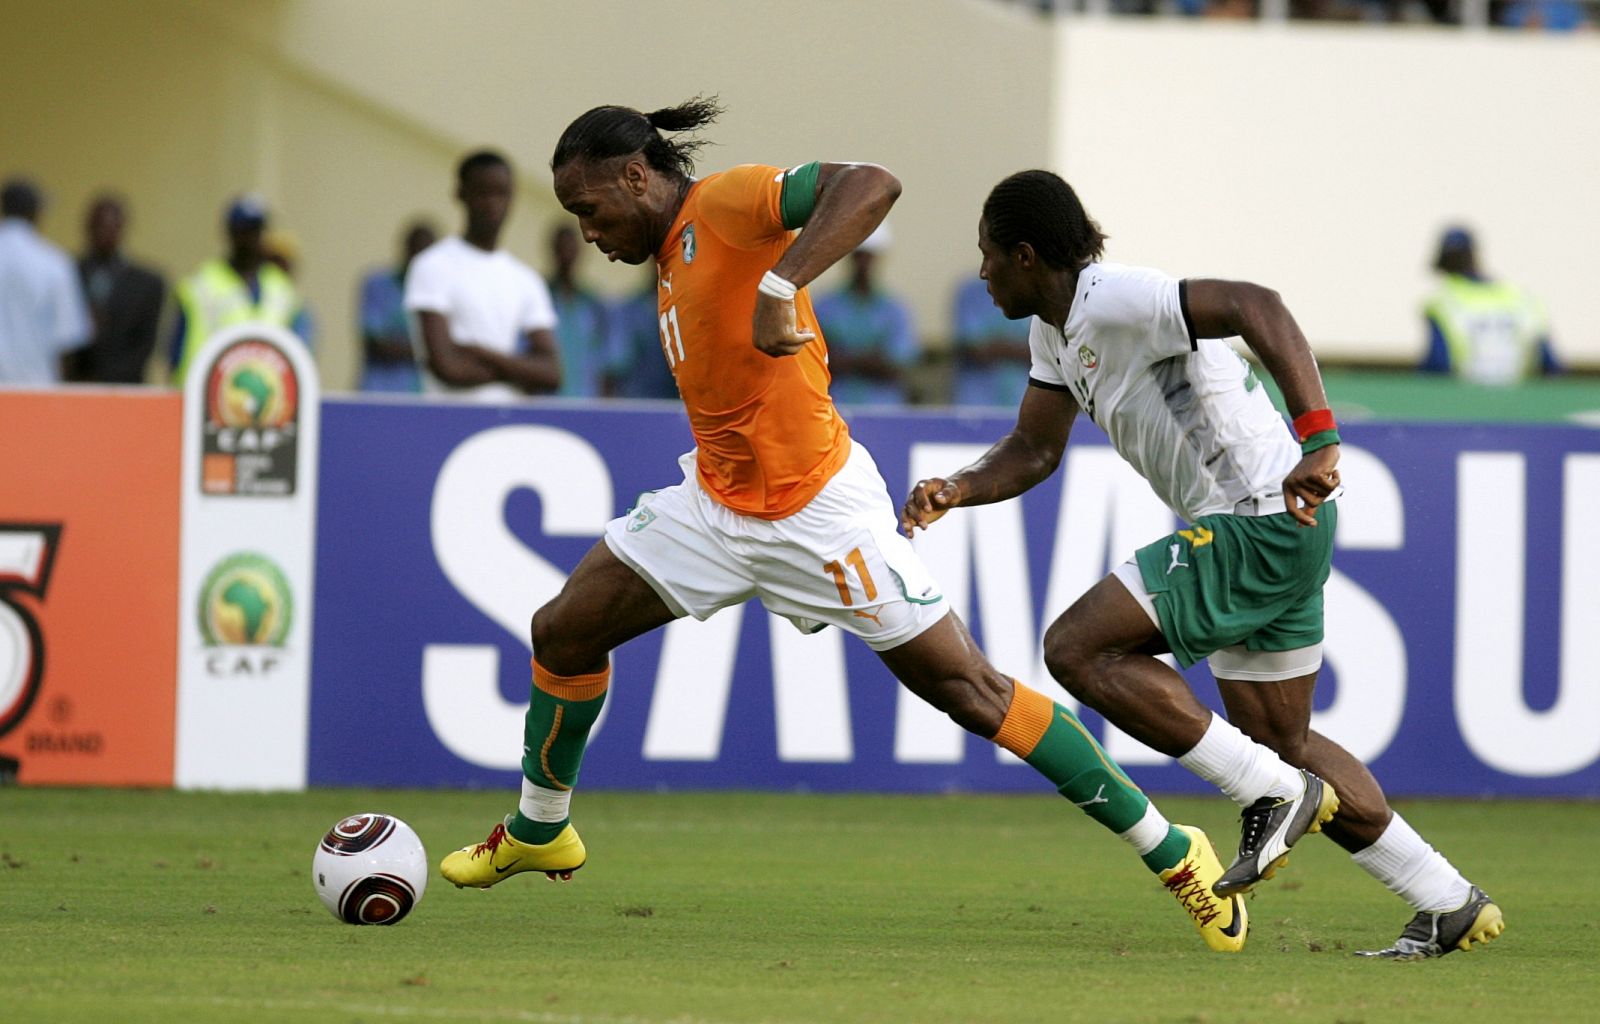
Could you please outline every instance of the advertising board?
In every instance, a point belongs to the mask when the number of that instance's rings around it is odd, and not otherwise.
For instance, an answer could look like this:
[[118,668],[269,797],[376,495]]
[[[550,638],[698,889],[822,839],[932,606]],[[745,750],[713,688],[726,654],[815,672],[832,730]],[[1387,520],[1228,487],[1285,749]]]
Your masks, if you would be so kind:
[[[611,517],[625,513],[638,493],[678,482],[675,458],[691,444],[682,412],[670,404],[603,409],[546,402],[520,409],[337,401],[326,404],[323,428],[309,774],[311,784],[514,786],[528,689],[529,616],[553,595]],[[1369,762],[1396,794],[1600,794],[1600,664],[1583,654],[1582,639],[1600,620],[1600,579],[1586,573],[1585,510],[1600,501],[1600,434],[1586,428],[1353,424],[1344,429],[1344,481],[1334,574],[1327,588],[1326,662],[1313,725]],[[617,650],[611,700],[584,763],[585,786],[913,791],[1038,789],[1033,773],[904,693],[867,648],[831,629],[810,638],[751,604],[700,622],[685,619]],[[1049,622],[1133,549],[1172,529],[1174,520],[1089,423],[1079,423],[1060,472],[1017,502],[955,512],[917,540],[919,550],[996,665],[1065,700],[1040,663],[1040,640]],[[913,479],[959,469],[1012,425],[1007,416],[918,412],[853,414],[852,433],[871,448],[897,502]],[[1205,791],[1204,783],[1085,712],[1084,720],[1143,785],[1158,791]],[[1216,706],[1215,690],[1203,665],[1189,672],[1201,697]]]

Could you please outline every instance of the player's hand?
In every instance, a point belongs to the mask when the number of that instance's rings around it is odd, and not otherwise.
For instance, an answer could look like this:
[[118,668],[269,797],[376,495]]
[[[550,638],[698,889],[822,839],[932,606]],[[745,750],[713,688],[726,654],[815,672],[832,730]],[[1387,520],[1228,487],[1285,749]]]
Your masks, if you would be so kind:
[[918,481],[913,487],[903,507],[901,517],[901,528],[909,538],[917,527],[925,529],[944,515],[947,511],[961,504],[961,490],[958,484],[942,478],[932,478]]
[[1340,475],[1336,467],[1339,457],[1339,444],[1332,444],[1305,455],[1283,482],[1282,490],[1287,511],[1304,527],[1318,526],[1315,516],[1317,508],[1340,486]]
[[815,333],[798,330],[794,301],[786,301],[758,291],[753,321],[753,341],[756,349],[774,358],[794,355],[815,339]]

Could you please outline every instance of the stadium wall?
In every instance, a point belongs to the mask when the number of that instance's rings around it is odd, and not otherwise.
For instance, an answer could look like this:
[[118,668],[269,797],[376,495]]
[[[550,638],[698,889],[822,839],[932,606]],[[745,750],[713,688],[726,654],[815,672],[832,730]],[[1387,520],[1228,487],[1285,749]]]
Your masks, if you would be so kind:
[[[359,360],[352,305],[359,273],[393,258],[401,221],[423,212],[452,227],[451,166],[469,146],[498,145],[518,162],[523,188],[505,243],[525,260],[544,266],[546,229],[562,217],[548,191],[548,150],[571,116],[595,103],[663,104],[718,91],[730,107],[703,164],[857,158],[885,163],[905,180],[885,282],[911,299],[924,336],[942,342],[954,283],[974,271],[976,210],[991,183],[1022,166],[1054,165],[1075,181],[1112,236],[1111,257],[1194,274],[1256,277],[1283,290],[1324,359],[1403,361],[1417,354],[1429,246],[1444,221],[1464,217],[1480,229],[1489,268],[1538,291],[1549,301],[1563,357],[1600,368],[1600,298],[1584,279],[1599,226],[1600,136],[1585,130],[1600,83],[1597,39],[1401,28],[1036,17],[1025,5],[976,0],[817,0],[792,8],[702,0],[666,4],[483,2],[469,8],[410,0],[101,3],[96,0],[0,0],[0,61],[2,173],[29,171],[51,192],[46,233],[76,247],[83,204],[97,188],[116,187],[134,203],[131,248],[180,275],[220,249],[220,210],[231,193],[260,188],[301,244],[300,276],[321,329],[317,363],[331,391],[353,387]],[[631,291],[639,272],[590,259],[584,272],[603,292]]]
[[1416,363],[1426,350],[1420,302],[1434,287],[1430,269],[1443,228],[1463,222],[1477,231],[1483,268],[1532,290],[1549,304],[1558,353],[1572,363],[1600,369],[1600,293],[1592,286],[1593,239],[1600,236],[1600,131],[1594,130],[1594,98],[1600,95],[1600,36],[1351,25],[1077,19],[1063,22],[1057,33],[1056,111],[1050,159],[1077,187],[1111,236],[1110,258],[1157,265],[1178,276],[1238,277],[1267,283],[1281,291],[1323,359]]
[[[550,400],[506,407],[444,402],[323,401],[318,417],[279,403],[275,430],[223,430],[236,383],[209,370],[180,436],[177,396],[0,392],[0,760],[25,783],[171,784],[232,788],[294,788],[304,785],[515,787],[528,682],[528,618],[638,493],[674,483],[676,456],[690,445],[683,411],[672,403],[602,406]],[[1600,615],[1600,583],[1588,571],[1587,510],[1600,503],[1600,434],[1584,427],[1361,424],[1347,426],[1336,569],[1327,589],[1327,661],[1314,724],[1367,760],[1395,794],[1600,796],[1600,671],[1585,644]],[[618,650],[613,696],[585,767],[585,786],[912,791],[1038,791],[1034,774],[903,693],[869,651],[832,630],[809,637],[752,604],[670,626]],[[916,544],[996,664],[1057,694],[1038,661],[1044,625],[1134,548],[1174,528],[1173,518],[1088,424],[1080,426],[1062,473],[1018,502],[953,513]],[[851,430],[873,450],[892,494],[912,480],[964,464],[1010,425],[999,416],[855,412]],[[1160,791],[1204,791],[1197,779],[1085,712],[1085,721],[1144,786]],[[312,395],[307,370],[255,357],[253,389]],[[281,533],[315,531],[305,570],[296,570]],[[314,525],[293,519],[294,497],[314,498]],[[253,452],[251,464],[212,465],[211,453]],[[1189,672],[1200,694],[1215,699],[1201,666]],[[201,487],[215,510],[196,513]]]

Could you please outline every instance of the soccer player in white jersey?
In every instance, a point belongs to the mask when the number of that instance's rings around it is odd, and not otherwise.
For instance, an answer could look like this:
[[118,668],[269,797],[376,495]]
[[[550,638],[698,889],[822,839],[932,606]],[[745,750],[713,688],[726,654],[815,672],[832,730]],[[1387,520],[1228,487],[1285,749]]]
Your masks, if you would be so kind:
[[[1104,236],[1064,180],[1046,171],[1025,171],[1003,180],[988,196],[979,225],[980,271],[997,306],[1011,319],[1032,317],[1030,383],[1013,430],[973,464],[945,478],[918,481],[902,509],[903,529],[926,528],[951,508],[1009,500],[1055,472],[1080,409],[1106,432],[1115,448],[1189,526],[1146,546],[1087,592],[1052,624],[1045,636],[1045,664],[1066,689],[1114,724],[1217,786],[1244,809],[1239,856],[1213,888],[1219,896],[1245,891],[1281,866],[1305,822],[1335,808],[1326,833],[1417,912],[1393,946],[1367,954],[1390,959],[1426,959],[1487,942],[1504,928],[1501,910],[1393,811],[1369,770],[1335,742],[1309,729],[1314,687],[1322,661],[1323,599],[1337,517],[1339,439],[1313,354],[1278,294],[1255,284],[1199,279],[1180,281],[1154,270],[1102,262]],[[1168,651],[1186,667],[1207,658],[1229,717],[1225,719],[1201,705],[1182,676],[1155,656]],[[1241,336],[1279,386],[1295,421],[1292,437],[1250,367],[1223,339]],[[1305,791],[1289,792],[1289,780],[1246,737],[1260,741],[1302,772]]]

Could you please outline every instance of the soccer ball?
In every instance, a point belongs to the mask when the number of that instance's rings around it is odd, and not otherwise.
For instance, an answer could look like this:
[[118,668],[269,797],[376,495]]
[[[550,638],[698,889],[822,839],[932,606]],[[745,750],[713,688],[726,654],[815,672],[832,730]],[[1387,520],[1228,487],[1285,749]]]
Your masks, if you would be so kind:
[[424,894],[428,873],[428,860],[421,840],[407,823],[390,815],[369,812],[352,815],[335,824],[319,842],[312,863],[312,881],[322,902],[337,919],[353,925],[389,925],[404,919]]

